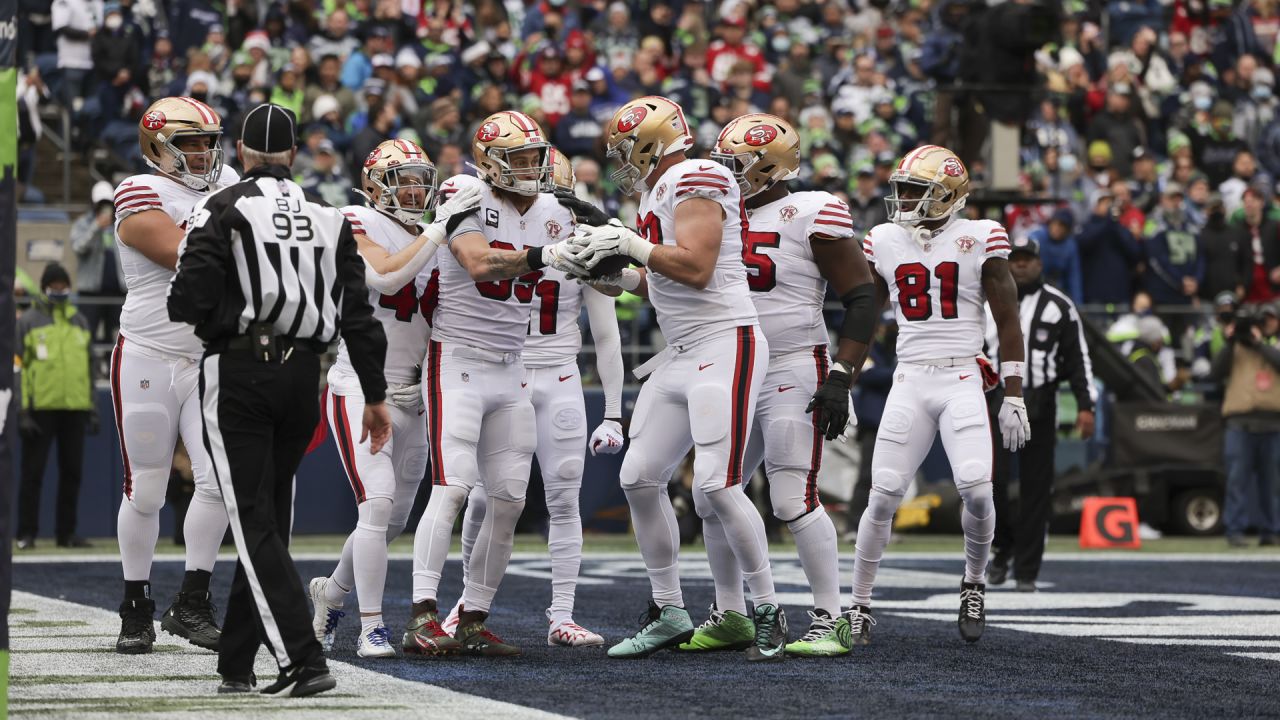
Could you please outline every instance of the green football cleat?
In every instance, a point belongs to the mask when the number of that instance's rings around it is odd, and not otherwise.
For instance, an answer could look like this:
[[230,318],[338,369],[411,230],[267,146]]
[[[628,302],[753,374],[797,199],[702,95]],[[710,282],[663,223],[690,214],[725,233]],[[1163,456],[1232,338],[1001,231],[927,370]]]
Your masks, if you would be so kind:
[[754,643],[746,649],[747,660],[755,662],[766,661],[779,661],[785,658],[785,647],[787,643],[787,624],[785,614],[782,608],[774,604],[764,603],[754,607]]
[[677,647],[677,651],[688,652],[737,651],[754,645],[755,627],[751,619],[733,610],[721,612],[712,604],[709,618],[695,630],[691,638]]
[[655,602],[650,601],[647,613],[641,618],[642,628],[637,634],[620,642],[608,650],[608,656],[612,658],[635,659],[647,657],[662,649],[675,646],[688,640],[695,633],[687,611],[683,608],[675,606],[667,606],[659,609]]
[[803,657],[834,657],[849,654],[852,645],[848,620],[842,616],[834,619],[824,610],[808,611],[811,621],[808,631],[798,640],[787,645],[785,650],[788,655]]

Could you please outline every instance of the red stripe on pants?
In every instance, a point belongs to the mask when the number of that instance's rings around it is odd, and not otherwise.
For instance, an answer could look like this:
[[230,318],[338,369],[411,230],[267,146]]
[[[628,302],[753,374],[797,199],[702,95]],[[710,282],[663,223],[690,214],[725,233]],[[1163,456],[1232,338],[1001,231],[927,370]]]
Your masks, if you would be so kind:
[[110,383],[115,419],[122,459],[124,473],[123,492],[126,498],[131,499],[133,482],[123,426],[122,397],[120,382],[124,336],[120,334],[112,355],[110,373]]
[[433,341],[429,344],[427,377],[429,400],[430,398],[428,437],[430,448],[431,477],[433,485],[446,485],[443,469],[441,424],[442,416],[442,395],[440,382],[441,344]]
[[[820,504],[817,486],[817,480],[821,466],[824,436],[819,423],[819,411],[811,413],[813,429],[813,441],[810,470],[807,475],[805,490],[805,504],[806,512],[813,512]],[[819,345],[814,347],[814,353],[817,381],[815,389],[821,387],[825,380],[828,373],[828,357],[826,345]]]
[[738,327],[738,356],[736,362],[732,387],[731,422],[731,439],[730,454],[726,479],[726,487],[730,487],[741,483],[743,456],[747,442],[747,431],[750,415],[750,394],[751,382],[754,369],[755,341],[754,328],[750,326]]
[[341,458],[346,468],[348,476],[358,503],[362,503],[366,499],[363,484],[359,477],[356,462],[355,449],[356,445],[353,441],[349,421],[345,412],[345,398],[339,395],[333,394],[333,409],[335,424],[335,435]]

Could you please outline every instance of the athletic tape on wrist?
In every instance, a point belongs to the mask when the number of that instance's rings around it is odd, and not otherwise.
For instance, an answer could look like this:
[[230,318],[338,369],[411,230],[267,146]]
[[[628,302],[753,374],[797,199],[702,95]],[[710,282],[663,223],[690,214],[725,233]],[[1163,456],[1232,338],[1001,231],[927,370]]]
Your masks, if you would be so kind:
[[1001,378],[1005,378],[1016,377],[1020,379],[1024,377],[1025,366],[1025,362],[1010,361],[1002,362],[1000,372]]

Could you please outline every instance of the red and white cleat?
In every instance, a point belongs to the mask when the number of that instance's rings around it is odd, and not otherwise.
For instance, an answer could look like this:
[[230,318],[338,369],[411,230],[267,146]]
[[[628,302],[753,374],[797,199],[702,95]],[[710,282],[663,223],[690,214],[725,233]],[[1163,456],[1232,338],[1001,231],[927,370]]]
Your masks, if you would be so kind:
[[576,647],[587,647],[600,646],[604,644],[604,638],[600,635],[588,630],[570,620],[550,624],[548,635],[548,645],[553,646]]

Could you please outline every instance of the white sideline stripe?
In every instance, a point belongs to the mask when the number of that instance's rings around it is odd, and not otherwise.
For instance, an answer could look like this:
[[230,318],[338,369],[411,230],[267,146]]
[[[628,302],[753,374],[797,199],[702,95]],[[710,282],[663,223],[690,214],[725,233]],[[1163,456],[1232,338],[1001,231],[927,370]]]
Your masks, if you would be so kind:
[[[333,660],[327,662],[339,685],[334,691],[300,700],[270,698],[254,694],[217,696],[216,656],[158,629],[157,645],[177,646],[176,650],[145,655],[122,656],[109,652],[47,652],[67,646],[68,637],[53,637],[48,627],[42,637],[24,633],[11,635],[9,710],[12,717],[66,718],[116,720],[124,716],[152,720],[175,717],[250,717],[267,720],[298,718],[301,710],[308,720],[352,720],[352,704],[362,705],[358,717],[397,720],[413,718],[556,720],[565,716],[471,695],[421,682],[405,680]],[[23,621],[81,621],[88,630],[118,627],[118,616],[108,610],[17,591],[12,595],[13,608],[36,611],[11,616],[18,628]],[[137,676],[137,681],[51,684],[36,682],[41,676]],[[114,649],[115,634],[77,633],[73,648]],[[275,679],[277,665],[265,649],[258,654],[255,669],[261,686]],[[146,709],[146,700],[167,701],[189,701],[189,707]],[[105,710],[87,713],[91,705],[66,703],[70,698],[80,702],[101,699]],[[191,676],[191,680],[156,680],[163,676]],[[419,662],[412,659],[398,659],[390,662]],[[115,703],[123,701],[131,701],[125,708]]]
[[[1142,561],[1161,562],[1280,563],[1280,554],[1186,553],[1146,553],[1122,551],[1106,552],[1052,552],[1045,555],[1045,561],[1094,562],[1123,562]],[[38,564],[120,562],[118,554],[88,554],[26,555],[15,552],[12,560],[14,564]],[[963,544],[958,544],[955,552],[893,552],[892,547],[887,551],[883,563],[886,568],[901,560],[941,561],[963,561]],[[330,552],[304,552],[291,554],[295,561],[338,561],[341,549]],[[587,551],[582,558],[612,561],[638,559],[638,552],[618,552],[596,553]],[[545,560],[550,556],[545,552],[512,552],[511,561]],[[185,557],[180,554],[157,554],[153,562],[185,562]],[[706,560],[706,553],[701,551],[680,551],[681,560]],[[388,560],[413,560],[412,552],[397,551],[389,553]],[[770,552],[771,559],[794,559],[794,551],[778,551]],[[234,553],[220,552],[217,558],[219,562],[233,562],[238,558]],[[839,555],[841,561],[852,562],[855,554],[848,552]],[[450,552],[449,560],[461,560],[461,553]]]
[[1228,653],[1231,655],[1255,659],[1270,660],[1280,662],[1280,653],[1247,652],[1241,652],[1237,653]]
[[[251,590],[267,640],[281,668],[290,668],[294,661],[289,656],[287,647],[262,588],[258,574],[248,554],[244,552],[247,547],[231,475],[231,471],[221,431],[218,410],[220,387],[220,355],[207,356],[202,362],[201,371],[205,389],[202,412],[203,411],[206,445],[215,477],[221,489],[238,555]],[[268,113],[268,134],[271,115],[270,107]]]

